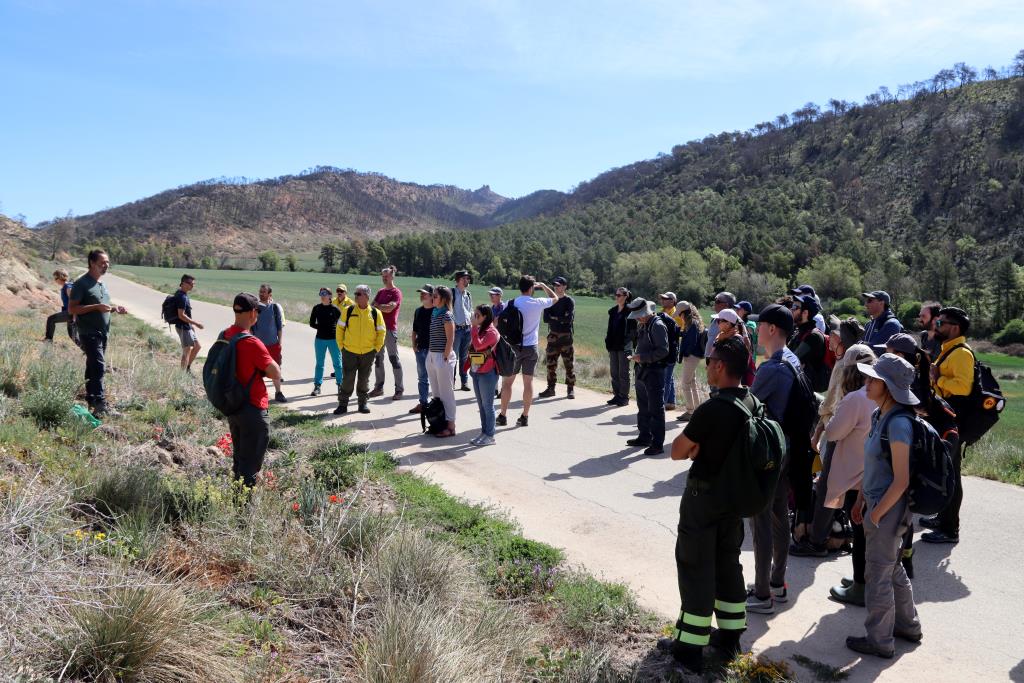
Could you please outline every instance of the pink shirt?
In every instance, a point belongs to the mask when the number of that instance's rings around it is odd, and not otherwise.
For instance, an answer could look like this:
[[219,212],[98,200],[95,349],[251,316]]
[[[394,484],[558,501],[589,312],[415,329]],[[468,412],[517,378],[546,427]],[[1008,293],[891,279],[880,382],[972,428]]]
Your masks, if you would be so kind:
[[389,288],[383,288],[378,291],[375,296],[373,302],[378,308],[382,305],[394,302],[397,306],[389,313],[381,312],[384,319],[386,329],[390,331],[397,330],[397,320],[402,300],[402,295],[400,290],[396,287]]
[[847,491],[860,489],[864,470],[864,443],[871,426],[871,417],[877,406],[866,394],[866,389],[863,387],[842,397],[824,431],[825,440],[836,443],[832,456],[824,506],[835,509],[841,508]]
[[[500,340],[500,335],[493,322],[482,335],[478,335],[478,328],[474,327],[471,328],[471,341],[473,350],[478,352],[491,349]],[[476,372],[481,374],[485,374],[495,369],[495,362],[492,355],[488,355],[485,361]]]

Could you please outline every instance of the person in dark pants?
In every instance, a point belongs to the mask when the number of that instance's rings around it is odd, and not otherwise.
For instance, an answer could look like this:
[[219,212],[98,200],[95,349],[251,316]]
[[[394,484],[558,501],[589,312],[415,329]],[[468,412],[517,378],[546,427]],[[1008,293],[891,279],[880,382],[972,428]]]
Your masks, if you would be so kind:
[[664,452],[665,422],[664,394],[665,374],[665,363],[669,354],[668,332],[663,321],[656,316],[656,308],[654,302],[645,302],[630,314],[629,318],[638,322],[636,349],[629,359],[636,363],[636,392],[638,412],[637,416],[638,436],[626,442],[628,446],[645,447],[644,455],[657,455]]
[[630,311],[626,307],[633,299],[631,292],[627,289],[619,287],[615,294],[616,305],[607,310],[609,318],[605,340],[606,349],[609,354],[609,371],[613,396],[607,401],[607,405],[626,406],[629,402],[630,375],[628,357],[632,352],[632,337],[635,332],[636,322],[628,319]]
[[111,313],[126,314],[125,306],[111,306],[109,293],[101,279],[109,268],[109,257],[103,249],[94,249],[88,253],[88,271],[75,282],[69,297],[69,313],[76,317],[82,349],[86,357],[86,397],[90,408],[95,416],[100,417],[111,412],[107,404],[104,386],[105,360]]
[[[690,671],[701,673],[703,665],[703,647],[709,644],[721,650],[729,660],[741,651],[740,638],[746,627],[745,586],[740,556],[744,533],[742,520],[739,514],[709,494],[738,435],[745,434],[745,415],[726,401],[711,399],[698,406],[683,432],[672,443],[671,456],[673,460],[692,460],[680,506],[680,515],[675,552],[681,608],[672,637],[660,641],[659,645]],[[720,395],[731,394],[754,409],[749,390],[740,385],[750,359],[743,339],[733,337],[714,343],[707,367],[708,377],[713,379]],[[717,621],[718,630],[711,629],[713,614]]]
[[43,341],[53,342],[56,324],[60,322],[66,323],[68,337],[77,345],[79,342],[76,323],[73,316],[69,312],[70,293],[73,285],[66,270],[62,269],[56,269],[53,274],[54,281],[60,289],[61,303],[61,310],[47,317],[44,337]]
[[339,309],[331,303],[331,290],[322,287],[319,291],[320,302],[311,309],[309,324],[317,332],[314,341],[315,365],[313,389],[310,396],[320,396],[325,364],[325,356],[329,354],[331,359],[334,370],[333,375],[339,388],[342,383],[343,375],[340,350],[336,341],[337,324],[341,314]]
[[419,294],[421,305],[414,312],[412,328],[412,348],[414,349],[417,367],[417,373],[418,403],[408,411],[412,414],[419,414],[427,404],[430,396],[428,371],[426,366],[427,358],[429,353],[430,327],[433,305],[432,298],[435,287],[431,284],[427,283],[417,290]]
[[546,348],[547,388],[537,396],[541,398],[554,397],[557,378],[557,367],[559,358],[561,358],[565,369],[567,393],[567,399],[574,399],[575,376],[574,371],[574,349],[573,342],[575,301],[566,293],[567,281],[564,277],[556,277],[552,282],[559,301],[543,312],[543,319],[549,326]]
[[336,338],[342,354],[343,372],[343,380],[338,391],[338,406],[333,413],[339,415],[347,413],[349,400],[354,390],[357,394],[358,411],[364,414],[368,413],[369,379],[376,356],[384,345],[386,328],[383,316],[375,307],[369,305],[370,297],[370,288],[366,285],[358,285],[355,290],[355,304],[342,311],[338,324]]
[[[261,470],[269,441],[269,420],[268,416],[269,396],[262,377],[280,378],[280,367],[273,359],[263,342],[253,335],[239,341],[236,347],[235,374],[237,381],[243,385],[251,383],[249,401],[242,409],[227,418],[232,439],[233,478],[241,481],[247,489],[256,485],[256,476]],[[259,315],[259,300],[254,294],[240,293],[233,300],[234,324],[223,331],[224,338],[229,340],[238,334],[249,333]]]

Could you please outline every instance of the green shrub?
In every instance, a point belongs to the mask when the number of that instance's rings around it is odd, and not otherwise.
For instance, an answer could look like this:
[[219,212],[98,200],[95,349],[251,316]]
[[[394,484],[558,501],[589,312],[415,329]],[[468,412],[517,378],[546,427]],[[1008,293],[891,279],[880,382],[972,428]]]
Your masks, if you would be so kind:
[[335,491],[347,488],[355,484],[362,471],[362,463],[358,456],[366,452],[365,445],[351,443],[346,440],[337,440],[317,447],[310,456],[310,460],[314,475],[325,489]]
[[556,583],[554,594],[554,601],[560,608],[559,619],[566,628],[586,638],[595,638],[622,631],[641,616],[641,611],[629,589],[624,584],[606,583],[586,575],[567,576]]
[[859,299],[854,297],[849,297],[836,301],[831,308],[831,312],[839,316],[849,316],[863,313],[863,305]]
[[26,388],[21,398],[22,409],[25,414],[32,418],[40,429],[53,429],[68,421],[71,417],[71,410],[81,382],[78,377],[78,370],[68,362],[43,357],[31,363],[28,370]]
[[1024,343],[1024,320],[1018,319],[1013,319],[1004,328],[993,337],[993,342],[999,346],[1007,346],[1011,344],[1020,344]]
[[443,605],[456,606],[468,599],[477,597],[474,585],[475,573],[463,555],[446,544],[429,539],[422,533],[410,527],[399,530],[368,562],[367,590],[378,599],[389,597],[400,597],[419,603],[430,600]]
[[93,485],[90,497],[92,504],[99,514],[112,518],[131,513],[148,513],[155,518],[162,516],[164,487],[158,472],[139,466],[131,466],[124,468],[113,468],[105,469]]
[[900,305],[897,311],[897,317],[905,330],[912,330],[916,329],[921,306],[921,302],[917,301],[911,301]]

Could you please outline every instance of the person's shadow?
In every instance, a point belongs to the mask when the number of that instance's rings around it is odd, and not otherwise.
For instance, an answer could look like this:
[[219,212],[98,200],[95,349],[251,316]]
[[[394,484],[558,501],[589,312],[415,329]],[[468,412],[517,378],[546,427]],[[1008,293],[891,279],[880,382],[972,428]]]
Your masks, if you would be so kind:
[[564,473],[550,473],[543,478],[547,481],[558,481],[570,479],[575,477],[586,478],[596,478],[610,475],[625,469],[632,463],[651,457],[643,455],[643,449],[630,447],[613,453],[584,460],[574,464]]
[[681,497],[686,487],[689,469],[680,472],[668,480],[655,482],[650,491],[634,493],[635,497],[653,500],[668,497]]
[[1010,680],[1016,683],[1024,683],[1024,660],[1023,660],[1014,667],[1014,668],[1010,670],[1009,675]]

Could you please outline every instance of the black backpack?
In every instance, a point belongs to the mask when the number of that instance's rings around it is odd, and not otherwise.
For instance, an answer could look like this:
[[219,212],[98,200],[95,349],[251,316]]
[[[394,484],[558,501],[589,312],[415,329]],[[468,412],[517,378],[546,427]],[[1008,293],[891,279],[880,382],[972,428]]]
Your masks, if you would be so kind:
[[883,451],[891,463],[891,449],[887,433],[888,421],[898,414],[906,415],[912,421],[913,431],[913,442],[910,447],[908,497],[909,511],[923,515],[931,515],[939,513],[948,505],[954,494],[956,476],[950,452],[950,444],[942,439],[933,427],[911,410],[898,409],[885,416],[879,426],[881,443]]
[[523,317],[521,312],[514,306],[514,301],[510,301],[498,317],[497,328],[503,340],[513,346],[521,346],[523,342]]
[[420,414],[422,431],[434,435],[441,433],[447,429],[447,419],[444,405],[440,398],[434,396],[424,407]]
[[806,372],[801,366],[799,370],[783,358],[783,364],[792,372],[794,379],[787,401],[784,414],[782,418],[782,426],[785,433],[791,439],[791,448],[805,440],[810,448],[810,437],[818,421],[821,399],[814,391],[812,383]]
[[956,413],[960,442],[966,445],[972,445],[982,438],[998,421],[1001,413],[1005,406],[1005,399],[991,369],[980,361],[971,349],[965,344],[958,344],[939,357],[935,363],[936,367],[940,366],[952,352],[958,348],[964,348],[970,352],[974,361],[974,378],[970,394],[966,396],[951,396],[946,399]]
[[698,335],[699,353],[699,357],[703,358],[707,347],[709,337],[709,333],[706,327],[700,331]]
[[506,339],[502,335],[492,350],[492,354],[499,376],[504,377],[512,376],[514,373],[516,357],[516,352]]
[[681,334],[679,326],[671,316],[664,312],[659,312],[658,317],[662,320],[666,327],[668,335],[669,352],[664,362],[671,364],[676,362],[678,358],[679,348],[679,343]]
[[169,295],[164,299],[161,308],[161,319],[168,324],[176,324],[180,322],[178,315],[178,309],[176,295],[176,294]]
[[247,384],[243,385],[238,382],[236,376],[236,347],[239,342],[254,335],[242,331],[227,341],[223,331],[210,349],[203,367],[203,383],[206,394],[212,405],[225,416],[229,416],[241,410],[249,402],[251,386],[258,376],[260,371],[255,371]]
[[729,403],[742,411],[746,419],[746,430],[738,433],[728,453],[712,489],[715,500],[728,505],[728,510],[742,517],[751,517],[763,511],[773,499],[785,448],[785,438],[780,424],[768,417],[764,406],[753,394],[747,395],[754,408],[749,407],[745,401],[733,395],[718,393],[713,398]]

